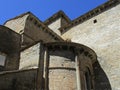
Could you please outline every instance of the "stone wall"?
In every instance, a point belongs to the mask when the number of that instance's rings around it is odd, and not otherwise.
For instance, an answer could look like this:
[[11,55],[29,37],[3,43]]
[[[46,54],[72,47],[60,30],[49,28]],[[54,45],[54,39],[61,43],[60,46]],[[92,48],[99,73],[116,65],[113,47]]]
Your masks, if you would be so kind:
[[29,48],[28,48],[21,52],[20,59],[20,64],[19,69],[23,69],[36,68],[38,67],[39,56],[40,50],[40,43],[39,43],[37,44],[36,44],[32,46]]
[[[71,28],[65,33],[61,36],[66,40],[68,39],[71,40],[73,42],[80,43],[85,45],[93,49],[97,53],[98,57],[98,62],[100,63],[101,67],[105,72],[107,75],[109,81],[112,88],[112,90],[119,90],[120,88],[120,55],[119,57],[120,51],[119,52],[120,46],[120,24],[119,26],[120,20],[120,5],[118,5],[114,7],[92,18],[82,23]],[[100,90],[105,90],[108,88],[104,89],[106,88],[102,89]]]
[[4,26],[0,26],[0,52],[4,53],[6,56],[5,66],[5,70],[14,70],[18,69],[19,65],[20,50],[20,42],[21,38],[20,40],[20,35],[16,33],[10,29]]
[[75,67],[76,69],[75,64],[75,60],[74,53],[70,51],[67,51],[63,50],[59,51],[55,50],[57,51],[52,51],[48,54],[50,54],[49,69],[49,90],[77,90],[76,72]]
[[0,64],[0,72],[4,71],[4,66],[1,66]]
[[36,86],[36,80],[37,70],[33,69],[29,70],[25,70],[19,71],[14,71],[4,72],[0,73],[0,90],[35,90]]
[[59,35],[61,34],[59,30],[58,30],[61,26],[61,20],[63,19],[60,18],[58,19],[52,23],[48,25],[49,28]]
[[[35,16],[30,15],[26,22],[26,24],[24,32],[25,35],[30,38],[34,41],[40,41],[41,40],[45,42],[52,42],[53,41],[54,42],[55,41],[53,37],[48,33],[46,32],[48,31],[45,32],[42,25],[41,26],[41,22],[34,17]],[[32,17],[32,21],[31,19]]]
[[25,14],[27,15],[21,16],[22,17],[12,19],[8,21],[4,24],[7,28],[8,27],[14,31],[18,33],[20,33],[22,29],[23,31],[24,29],[27,17],[29,16],[29,14]]
[[4,25],[7,27],[8,27],[12,30],[20,34],[21,34],[21,45],[22,49],[23,49],[37,42],[42,40],[42,41],[46,42],[50,42],[63,41],[63,39],[61,37],[57,36],[57,34],[52,31],[52,30],[47,27],[36,17],[31,13],[29,12],[24,14],[23,14],[7,21]]
[[[94,82],[95,86],[95,90],[115,90],[117,89],[112,89],[109,81],[108,77],[99,63],[100,62],[96,62],[93,64],[94,76],[94,80],[95,84]],[[119,89],[118,88],[118,90],[119,90]]]
[[94,51],[93,51],[89,48],[83,45],[78,44],[74,43],[62,42],[58,42],[60,43],[49,43],[46,45],[47,47],[46,57],[44,65],[44,70],[45,86],[45,90],[49,89],[50,90],[87,90],[86,84],[87,84],[84,78],[85,77],[86,69],[87,68],[89,68],[91,75],[89,76],[91,79],[89,85],[91,85],[90,89],[93,89],[94,85],[93,84],[93,72],[92,63],[96,61],[96,55]]

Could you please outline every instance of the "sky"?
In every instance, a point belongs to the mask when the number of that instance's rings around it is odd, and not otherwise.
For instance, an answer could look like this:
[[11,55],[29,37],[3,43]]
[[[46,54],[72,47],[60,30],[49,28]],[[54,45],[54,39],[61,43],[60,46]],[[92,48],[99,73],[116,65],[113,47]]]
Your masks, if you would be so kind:
[[81,15],[82,15],[90,10],[91,10],[100,5],[108,1],[109,0],[0,0],[0,24],[2,25],[5,21],[15,17],[16,16],[17,16],[21,14],[29,11],[33,13],[35,15],[42,21],[44,21],[55,13],[59,11],[60,10],[64,11],[69,17],[72,20],[80,16]]

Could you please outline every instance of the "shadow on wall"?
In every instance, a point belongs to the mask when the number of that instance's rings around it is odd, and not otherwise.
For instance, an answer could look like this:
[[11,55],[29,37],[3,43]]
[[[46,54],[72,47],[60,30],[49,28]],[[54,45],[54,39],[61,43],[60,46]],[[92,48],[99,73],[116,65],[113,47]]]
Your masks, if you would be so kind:
[[100,62],[96,62],[96,64],[95,62],[93,66],[95,78],[95,90],[112,90],[111,87],[110,83],[107,76],[104,71],[101,67],[99,63]]
[[0,64],[0,71],[1,73],[4,69],[4,66],[1,66]]

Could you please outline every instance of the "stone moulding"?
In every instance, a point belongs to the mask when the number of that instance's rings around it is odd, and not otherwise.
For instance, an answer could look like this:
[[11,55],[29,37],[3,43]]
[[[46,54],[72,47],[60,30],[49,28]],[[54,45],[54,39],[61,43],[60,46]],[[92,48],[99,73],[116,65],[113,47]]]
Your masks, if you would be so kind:
[[[67,90],[67,89],[72,88],[74,88],[76,90],[75,88],[77,88],[79,90],[86,90],[83,88],[87,88],[85,86],[85,78],[84,80],[80,80],[84,77],[84,73],[88,72],[87,69],[91,70],[90,71],[90,76],[88,77],[91,77],[91,85],[93,85],[93,87],[90,86],[92,90],[94,88],[93,81],[94,83],[93,75],[94,77],[93,69],[92,65],[97,61],[97,56],[95,52],[91,49],[88,47],[81,44],[66,42],[53,42],[51,43],[44,43],[43,46],[45,49],[46,55],[46,59],[44,60],[43,58],[43,62],[46,62],[44,68],[45,66],[45,71],[43,71],[45,74],[45,90],[51,90],[54,88],[52,87],[58,88],[62,88],[62,90]],[[64,81],[63,83],[69,85],[70,79],[71,79],[72,86],[71,84],[69,87],[65,86],[66,87],[57,86],[55,86],[59,83],[62,83],[59,79],[61,80],[63,79]],[[56,83],[52,86],[50,85],[54,83]],[[54,80],[58,80],[58,82],[54,82],[56,81]],[[41,69],[42,67],[40,66],[39,68]],[[57,77],[59,76],[60,78]],[[40,85],[39,82],[38,84]],[[79,85],[82,84],[84,85]],[[62,76],[63,78],[61,78]],[[64,88],[68,88],[66,89]],[[55,76],[55,79],[54,78]],[[78,79],[75,79],[76,78]]]
[[95,16],[113,7],[119,4],[120,2],[120,0],[109,0],[109,1],[101,5],[96,8],[81,16],[72,21],[70,21],[72,22],[63,27],[62,27],[58,29],[62,32],[60,33],[65,33],[66,31],[72,27],[77,25]]
[[58,49],[61,50],[59,49],[64,50],[71,50],[75,53],[77,54],[80,53],[80,54],[84,53],[84,55],[88,57],[92,60],[93,64],[97,59],[97,56],[95,52],[91,49],[88,47],[81,44],[66,42],[53,42],[51,43],[44,43],[45,46],[48,47],[48,51],[49,50],[53,49],[52,50]]
[[69,24],[71,21],[67,15],[61,10],[60,11],[56,13],[46,20],[44,22],[45,25],[49,25],[50,24],[60,17],[64,18]]

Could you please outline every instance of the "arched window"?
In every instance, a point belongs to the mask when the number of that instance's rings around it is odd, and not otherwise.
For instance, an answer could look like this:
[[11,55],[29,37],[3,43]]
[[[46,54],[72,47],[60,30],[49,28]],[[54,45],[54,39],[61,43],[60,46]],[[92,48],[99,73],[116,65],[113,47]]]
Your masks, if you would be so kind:
[[90,71],[88,67],[85,73],[85,86],[86,90],[93,90],[93,85],[91,72]]

